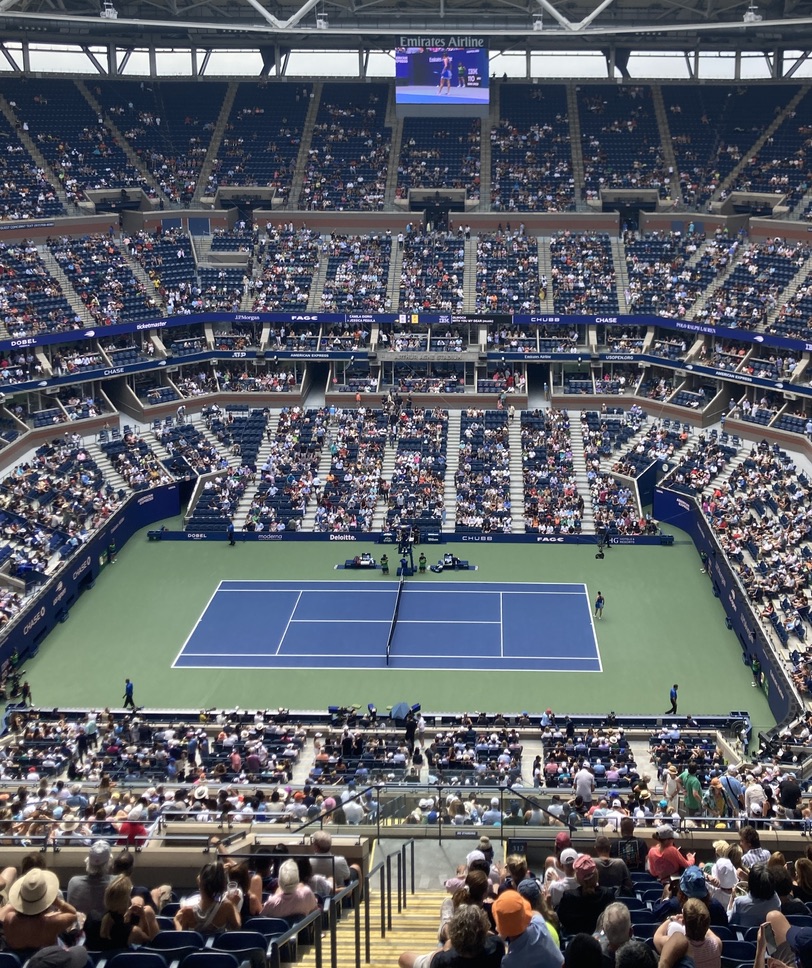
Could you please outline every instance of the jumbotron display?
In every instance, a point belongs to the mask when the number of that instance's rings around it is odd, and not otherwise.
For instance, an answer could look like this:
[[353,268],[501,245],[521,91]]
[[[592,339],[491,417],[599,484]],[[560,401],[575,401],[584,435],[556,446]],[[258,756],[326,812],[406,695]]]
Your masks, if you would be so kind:
[[404,47],[396,49],[396,105],[478,105],[487,106],[489,102],[488,50],[481,47],[468,48],[444,47]]

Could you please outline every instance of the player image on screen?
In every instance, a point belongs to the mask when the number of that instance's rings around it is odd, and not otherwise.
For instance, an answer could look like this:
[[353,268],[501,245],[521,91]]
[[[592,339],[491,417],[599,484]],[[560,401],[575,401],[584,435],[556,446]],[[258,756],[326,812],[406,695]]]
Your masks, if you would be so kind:
[[487,105],[489,100],[488,51],[480,48],[399,48],[396,52],[396,103],[401,104],[429,104],[442,102],[449,104],[476,104]]

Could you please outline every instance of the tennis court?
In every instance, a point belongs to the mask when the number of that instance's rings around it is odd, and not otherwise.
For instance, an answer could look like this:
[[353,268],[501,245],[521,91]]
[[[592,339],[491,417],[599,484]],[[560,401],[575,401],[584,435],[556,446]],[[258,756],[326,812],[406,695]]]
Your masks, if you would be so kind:
[[246,669],[289,669],[293,668],[382,669],[388,664],[395,669],[526,671],[602,671],[587,589],[584,584],[496,583],[406,580],[400,590],[397,582],[220,581],[175,660],[173,668]]

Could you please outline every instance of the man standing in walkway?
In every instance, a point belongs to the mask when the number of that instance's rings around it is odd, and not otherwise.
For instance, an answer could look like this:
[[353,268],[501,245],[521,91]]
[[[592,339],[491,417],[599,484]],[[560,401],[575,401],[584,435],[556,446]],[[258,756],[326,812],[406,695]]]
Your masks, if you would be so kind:
[[576,796],[582,797],[585,807],[591,806],[595,784],[594,776],[585,761],[573,777],[573,789]]
[[125,690],[123,708],[132,708],[134,712],[136,708],[135,706],[133,692],[134,694],[134,685],[130,679],[126,677],[125,682]]
[[673,684],[669,694],[671,705],[670,709],[665,713],[676,714],[677,712],[678,692],[679,684]]

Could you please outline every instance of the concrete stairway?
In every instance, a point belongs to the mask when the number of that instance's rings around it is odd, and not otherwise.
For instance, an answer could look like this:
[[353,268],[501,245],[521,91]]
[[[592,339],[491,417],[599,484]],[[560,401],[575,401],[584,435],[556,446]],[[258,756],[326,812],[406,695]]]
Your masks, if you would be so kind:
[[[384,449],[381,471],[381,480],[391,482],[395,468],[395,462],[397,454],[397,446],[387,442]],[[386,500],[379,496],[374,513],[372,527],[372,531],[382,531],[386,529],[386,524],[388,505]]]
[[238,88],[237,82],[231,81],[228,86],[201,168],[199,174],[193,198],[193,203],[198,203],[205,194],[208,187],[208,182],[218,155],[227,126]]
[[[266,428],[266,436],[261,445],[255,463],[257,470],[257,484],[260,477],[262,466],[271,454],[279,421],[280,413],[279,409],[274,409],[269,416]],[[247,487],[235,510],[234,516],[235,526],[240,529],[253,499],[256,494],[256,485]],[[240,466],[242,462],[240,458],[236,457],[234,466]],[[267,436],[269,430],[271,439],[270,441]],[[229,455],[230,464],[233,455]]]
[[617,238],[611,238],[611,247],[615,271],[615,286],[618,302],[619,312],[624,313],[628,312],[628,308],[626,304],[626,290],[628,286],[628,274],[625,256],[625,251],[621,240]]
[[673,140],[660,84],[652,84],[651,87],[653,104],[658,125],[661,149],[664,160],[671,173],[671,180],[669,186],[669,194],[672,199],[682,201],[679,177],[679,170],[673,146]]
[[553,311],[552,276],[552,264],[550,250],[549,238],[545,236],[537,238],[538,258],[538,266],[539,280],[544,276],[547,280],[546,297],[543,301],[539,293],[539,307],[541,311]]
[[577,491],[584,498],[584,509],[582,519],[582,534],[592,534],[595,530],[595,524],[587,473],[583,439],[579,417],[577,411],[570,411],[570,428],[573,463]]
[[394,200],[397,187],[398,167],[402,143],[403,127],[403,120],[397,117],[395,105],[395,89],[391,87],[386,116],[386,125],[391,127],[391,140],[387,176],[384,193],[384,210],[391,211],[394,207]]
[[447,429],[447,447],[446,452],[447,466],[444,484],[443,503],[446,513],[442,531],[446,533],[451,533],[455,532],[456,504],[456,488],[454,480],[454,476],[458,468],[461,427],[461,414],[459,410],[450,410]]
[[581,196],[585,178],[585,171],[582,146],[582,140],[578,107],[576,84],[567,84],[567,104],[570,142],[575,192],[576,211],[588,211],[588,206]]
[[0,111],[5,116],[20,142],[54,188],[57,196],[69,215],[75,214],[79,211],[77,206],[68,200],[67,196],[56,173],[50,166],[32,138],[23,128],[10,105],[4,96],[0,95]]
[[91,314],[73,287],[60,265],[47,246],[38,246],[38,252],[50,275],[54,277],[59,284],[65,297],[71,306],[88,327],[95,327],[95,322]]
[[[421,891],[407,897],[407,907],[398,914],[396,894],[392,899],[393,916],[391,930],[387,930],[385,939],[380,937],[380,907],[382,900],[378,891],[380,881],[377,876],[371,890],[371,902],[370,920],[373,927],[371,942],[370,959],[367,968],[391,968],[397,964],[399,955],[407,950],[431,953],[437,946],[437,936],[440,920],[440,908],[447,894],[440,890]],[[345,910],[336,932],[336,968],[356,968],[355,916],[353,911]],[[315,948],[311,947],[298,963],[301,968],[315,968]],[[324,946],[323,959],[325,964],[330,964],[329,935],[321,939]],[[438,878],[433,885],[439,885],[440,874],[454,869],[441,863],[437,870]],[[382,845],[393,852],[397,849],[389,841],[385,841]],[[362,936],[361,943],[363,947],[363,915],[362,911]],[[365,963],[362,947],[362,965]]]
[[[319,463],[317,469],[317,473],[319,478],[323,483],[326,479],[330,469],[332,460],[330,446],[334,438],[333,433],[329,433],[325,438],[325,442],[321,452]],[[301,531],[312,532],[315,530],[315,520],[318,504],[318,500],[311,500],[303,519]]]
[[317,80],[313,85],[313,91],[310,103],[303,127],[303,132],[287,205],[288,209],[300,209],[299,198],[302,190],[305,172],[308,160],[313,131],[320,104],[323,88],[323,82]]
[[809,86],[805,84],[799,87],[796,93],[782,111],[778,113],[770,125],[762,131],[761,135],[751,147],[743,152],[742,158],[721,183],[710,199],[711,204],[719,201],[723,193],[727,193],[736,183],[739,176],[753,157],[757,156],[763,147],[783,123],[795,110],[807,92]]
[[477,286],[476,269],[477,257],[476,259],[477,245],[475,236],[465,242],[464,253],[464,283],[463,290],[464,294],[463,311],[469,313],[476,313],[476,292]]
[[480,194],[479,211],[491,211],[492,165],[492,148],[491,135],[500,118],[501,85],[491,86],[491,101],[488,116],[482,119],[480,131]]
[[510,495],[512,522],[511,533],[524,533],[524,509],[523,468],[521,438],[521,423],[520,416],[518,413],[509,424],[510,480]]
[[399,247],[395,238],[391,251],[389,271],[389,275],[387,283],[387,294],[391,305],[396,311],[399,305],[400,293],[401,272],[403,263],[403,249]]
[[735,255],[729,262],[725,270],[717,275],[712,281],[710,285],[696,301],[688,314],[689,318],[696,318],[697,313],[706,308],[716,292],[721,286],[727,276],[731,274],[741,257],[746,245],[741,245],[738,249]]
[[321,310],[322,306],[322,296],[326,282],[328,261],[327,255],[323,253],[320,259],[317,270],[312,280],[307,308],[307,312],[313,312]]
[[782,306],[786,304],[797,292],[806,279],[812,267],[812,262],[808,256],[784,290],[779,294],[775,305],[768,314],[765,323],[769,325],[776,320],[780,312]]
[[152,172],[148,170],[111,117],[105,112],[100,103],[91,92],[84,80],[76,80],[75,84],[86,100],[96,113],[98,118],[102,118],[104,124],[127,157],[130,164],[139,171],[144,181],[153,189],[158,199],[163,200],[165,207],[175,207],[169,197],[163,190]]

